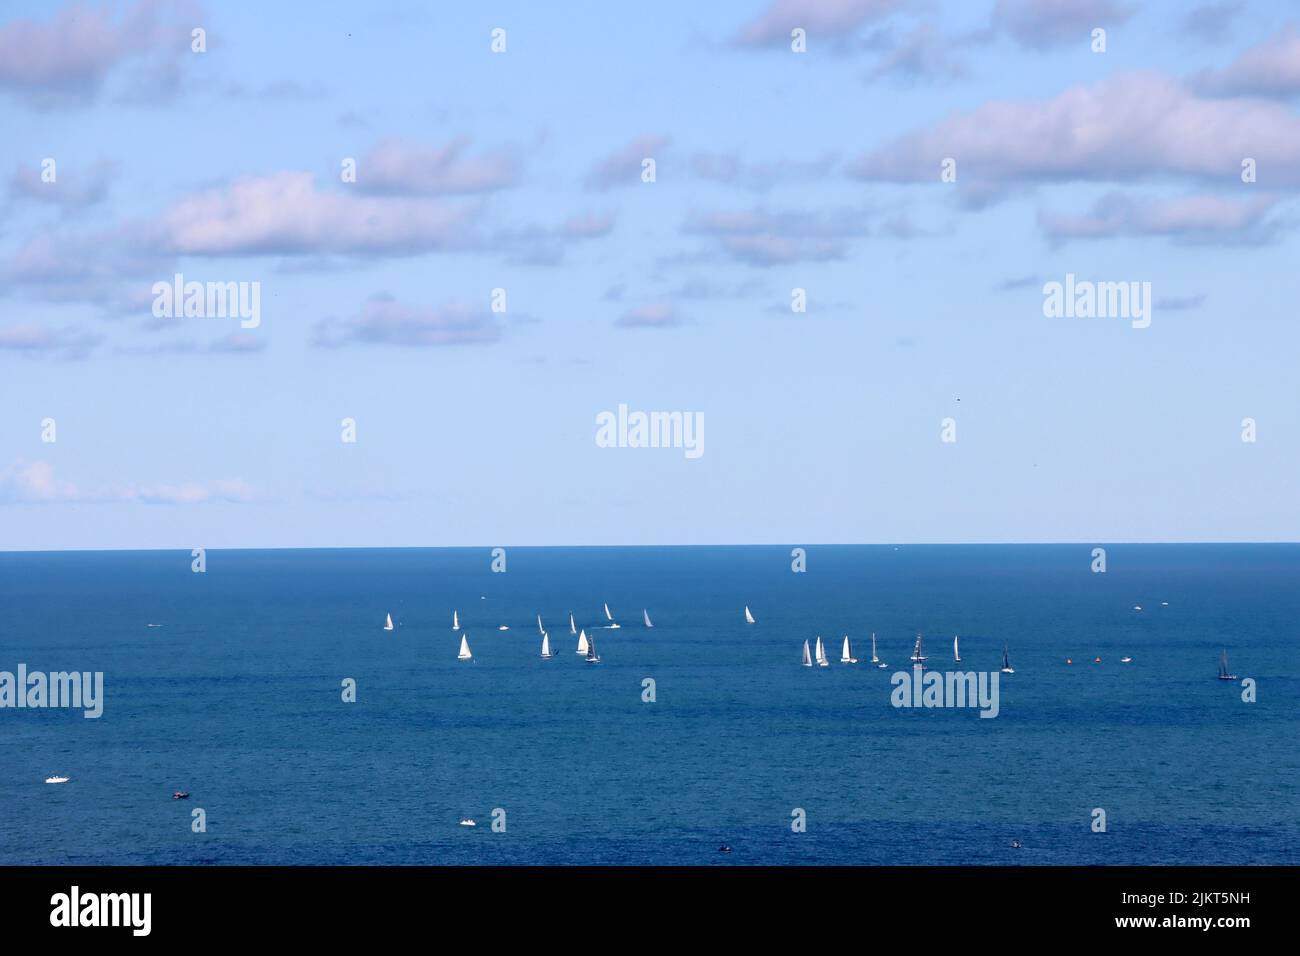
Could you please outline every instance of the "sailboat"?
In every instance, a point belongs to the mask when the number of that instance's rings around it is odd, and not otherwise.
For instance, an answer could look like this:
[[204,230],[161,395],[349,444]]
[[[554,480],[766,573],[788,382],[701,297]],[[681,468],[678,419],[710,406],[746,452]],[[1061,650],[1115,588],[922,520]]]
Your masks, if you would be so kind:
[[858,662],[856,658],[852,657],[850,641],[849,637],[845,635],[843,642],[842,654],[840,662],[846,664],[855,664]]
[[537,616],[537,620],[539,632],[545,636],[546,632],[543,626],[542,621],[539,613]]
[[961,662],[960,654],[959,653],[958,636],[954,635],[954,662],[957,663]]
[[570,615],[570,626],[571,634],[578,634],[577,630],[575,626],[574,619],[572,613]]
[[458,656],[458,660],[472,660],[472,654],[467,639],[467,635],[462,635],[462,639]]
[[806,639],[803,645],[802,662],[802,666],[808,667],[812,667],[812,659],[810,651],[809,643]]
[[386,615],[386,621],[384,627],[384,631],[390,631],[394,630],[394,625],[391,617],[391,613]]
[[553,657],[549,642],[549,636],[543,631],[543,639],[541,649],[541,657],[544,659],[549,659]]
[[580,634],[576,652],[577,654],[584,655],[588,653],[589,646],[589,642],[584,629]]
[[744,614],[746,623],[750,624],[754,624],[755,620],[748,606],[745,606],[744,610]]
[[644,623],[646,628],[651,628],[655,625],[653,625],[646,609],[643,609]]
[[1008,656],[1007,646],[1004,642],[1004,652],[1001,673],[1011,674],[1015,673],[1014,669],[1010,666]]
[[600,663],[600,658],[596,651],[595,641],[594,638],[589,639],[587,653],[585,659],[587,663]]
[[884,662],[880,661],[877,654],[876,634],[873,631],[872,636],[872,655],[871,662],[877,665],[878,669],[885,669],[888,665]]
[[1235,681],[1238,679],[1237,675],[1230,673],[1228,667],[1228,661],[1226,653],[1226,648],[1224,648],[1221,654],[1218,679],[1228,681]]
[[928,659],[923,652],[923,639],[922,635],[918,633],[913,654],[910,659],[914,662],[920,662]]
[[461,630],[458,619],[458,611],[454,610],[453,613],[453,631]]
[[823,667],[829,666],[829,661],[827,657],[824,645],[820,636],[817,636],[816,643],[815,657],[818,666]]
[[606,627],[609,629],[619,629],[620,625],[615,622],[609,609],[607,602],[604,605],[604,611],[608,621],[610,622]]

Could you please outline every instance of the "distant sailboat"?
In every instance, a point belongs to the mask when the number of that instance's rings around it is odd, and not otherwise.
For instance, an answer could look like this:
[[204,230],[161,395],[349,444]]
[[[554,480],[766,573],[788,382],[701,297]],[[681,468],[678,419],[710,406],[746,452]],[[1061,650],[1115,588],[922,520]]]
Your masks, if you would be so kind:
[[500,631],[505,631],[510,629],[508,625],[502,625],[498,627],[499,632]]
[[462,639],[458,656],[458,660],[472,660],[472,654],[467,639],[467,635],[462,635]]
[[817,635],[816,642],[815,658],[818,666],[823,667],[829,666],[829,661],[821,638]]
[[458,618],[458,613],[455,609],[453,612],[453,631],[460,630]]
[[1010,666],[1008,655],[1007,646],[1004,642],[1004,652],[1001,672],[1004,673],[1011,674],[1015,673],[1014,669]]
[[543,631],[543,639],[541,649],[541,657],[544,659],[549,659],[553,657],[549,642],[549,636]]
[[923,639],[922,635],[918,633],[911,659],[914,662],[920,662],[928,659],[923,652]]
[[609,609],[607,602],[604,605],[604,612],[609,622],[606,626],[607,629],[620,629],[622,626],[615,622]]
[[745,606],[744,610],[744,614],[746,623],[750,624],[754,624],[755,620],[748,606]]
[[855,664],[859,661],[853,657],[852,658],[850,640],[846,634],[843,641],[842,654],[840,662],[846,664]]
[[812,667],[812,658],[811,656],[809,643],[806,639],[803,645],[802,662],[802,666],[808,667]]
[[883,669],[887,668],[888,665],[880,660],[877,654],[876,634],[873,631],[872,636],[872,655],[871,662],[877,665],[878,668]]
[[1227,655],[1225,647],[1221,654],[1218,679],[1228,681],[1236,681],[1238,676],[1229,672]]
[[589,642],[584,629],[580,634],[576,652],[577,654],[584,655],[588,653],[589,646]]
[[955,634],[954,639],[954,660],[956,664],[961,662],[959,651],[958,638]]
[[540,634],[541,632],[543,635],[547,634],[543,626],[542,621],[539,613],[537,616],[537,621]]
[[391,617],[391,613],[386,615],[386,621],[384,627],[384,631],[390,631],[394,630],[394,625]]
[[644,623],[646,628],[653,628],[653,625],[646,609],[643,609]]
[[600,658],[596,651],[595,639],[593,638],[589,639],[587,653],[585,659],[587,663],[600,663]]
[[570,615],[570,626],[571,634],[578,634],[574,621],[572,613]]
[[1124,656],[1126,657],[1121,658],[1121,663],[1131,663],[1133,659],[1129,656]]
[[613,621],[612,615],[606,602],[604,605],[604,612],[608,620],[611,622]]
[[47,784],[60,784],[68,782],[70,778],[63,776],[52,776],[46,778],[44,782]]

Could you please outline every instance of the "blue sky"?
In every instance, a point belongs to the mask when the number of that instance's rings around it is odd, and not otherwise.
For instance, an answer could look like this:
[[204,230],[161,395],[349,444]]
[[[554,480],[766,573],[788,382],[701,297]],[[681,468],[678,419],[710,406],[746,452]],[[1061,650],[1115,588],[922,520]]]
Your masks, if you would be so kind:
[[[310,15],[266,3],[66,5],[9,2],[0,20],[0,549],[750,543],[1296,540],[1300,528],[1296,196],[1300,183],[1300,13],[1284,2],[1127,3],[1098,0],[759,0],[716,4],[314,4]],[[153,318],[151,287],[178,272],[195,281],[261,283],[261,326],[242,330],[236,318]],[[1042,285],[1066,277],[1152,283],[1153,321],[1044,318]],[[618,407],[702,413],[706,453],[596,446],[595,416]],[[939,163],[957,158],[957,183],[939,182]],[[807,289],[807,313],[789,310],[794,287]],[[356,444],[339,441],[344,417],[357,420]],[[807,53],[790,51],[793,27],[807,30]],[[488,310],[493,288],[507,290],[507,312]],[[192,28],[206,29],[207,53],[190,51]],[[956,419],[957,442],[940,442],[941,420]],[[1257,182],[1242,183],[1240,161],[1257,160]],[[1090,50],[1092,27],[1106,29],[1105,53]],[[357,182],[341,182],[341,161],[357,160]],[[640,181],[643,157],[656,159],[656,182]],[[1241,441],[1244,417],[1257,420],[1258,441]],[[492,29],[506,30],[506,52],[491,52]],[[44,159],[56,160],[56,182],[41,182]],[[56,420],[57,441],[41,441],[45,418]]]

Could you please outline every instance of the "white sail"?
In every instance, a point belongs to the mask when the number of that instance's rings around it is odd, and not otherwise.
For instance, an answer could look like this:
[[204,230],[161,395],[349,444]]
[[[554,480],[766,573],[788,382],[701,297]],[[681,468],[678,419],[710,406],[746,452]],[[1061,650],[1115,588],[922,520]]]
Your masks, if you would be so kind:
[[389,631],[395,630],[391,616],[391,612],[386,615],[386,621],[384,626],[384,630]]
[[455,609],[453,612],[453,630],[459,630],[460,626],[458,620],[458,613]]
[[543,626],[542,621],[539,613],[537,616],[537,620],[539,632],[545,635],[546,632]]
[[923,661],[927,659],[923,652],[923,638],[921,634],[918,634],[911,660],[915,662]]
[[872,652],[871,663],[880,663],[877,653],[876,636],[873,631],[872,638]]
[[462,635],[462,639],[458,656],[458,660],[468,660],[472,659],[472,654],[467,639],[467,635]]
[[808,667],[812,667],[812,661],[809,644],[807,640],[805,640],[803,646],[802,665]]
[[572,613],[570,615],[570,626],[571,634],[577,634],[577,631]]
[[553,656],[549,644],[549,636],[543,631],[543,639],[541,649],[541,657],[545,659],[551,658]]
[[815,655],[818,666],[828,666],[829,662],[826,653],[822,640],[819,635],[816,639],[816,650]]
[[755,620],[748,606],[745,606],[744,610],[744,614],[746,623],[750,624],[754,624]]
[[961,662],[960,654],[959,653],[958,636],[954,635],[954,660],[957,664]]
[[576,653],[583,655],[587,654],[589,646],[588,640],[584,629],[580,634],[579,641],[577,647]]
[[846,634],[843,641],[842,654],[840,661],[842,663],[857,663],[856,659],[852,657],[851,650],[850,638]]
[[601,662],[596,650],[595,638],[593,637],[589,639],[589,644],[585,660],[591,663],[596,663]]
[[654,627],[648,614],[648,610],[643,609],[645,627],[650,628]]
[[608,621],[613,621],[612,615],[608,607],[608,603],[604,603],[604,612],[606,615]]

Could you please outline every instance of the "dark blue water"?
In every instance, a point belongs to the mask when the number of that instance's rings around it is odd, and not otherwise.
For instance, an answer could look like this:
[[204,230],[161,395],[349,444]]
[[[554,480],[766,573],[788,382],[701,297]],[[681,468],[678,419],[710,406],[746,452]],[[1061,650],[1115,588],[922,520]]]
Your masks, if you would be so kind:
[[[791,573],[789,548],[509,549],[507,573],[491,573],[488,549],[208,552],[206,574],[192,574],[188,552],[0,554],[0,669],[104,671],[105,715],[89,721],[78,711],[0,709],[0,863],[1300,863],[1300,546],[1110,546],[1107,574],[1090,573],[1090,546],[1072,546],[809,547],[807,573]],[[1005,640],[1018,673],[1002,679],[999,717],[980,720],[975,710],[892,708],[890,674],[905,663],[916,631],[927,634],[931,664],[945,667],[953,633],[962,634],[963,669],[996,670]],[[586,626],[601,624],[606,600],[624,628],[595,631],[603,663],[589,666],[575,653],[567,613]],[[1237,674],[1257,680],[1258,702],[1243,703],[1240,685],[1215,680],[1221,645]],[[798,664],[804,638],[825,636],[834,664],[808,670]],[[458,608],[476,659],[459,663],[451,610]],[[539,660],[538,611],[559,653]],[[854,637],[859,666],[838,664],[842,634]],[[872,630],[890,671],[868,666]],[[1106,810],[1107,833],[1091,833],[1092,808]],[[356,679],[358,702],[342,703],[340,682]],[[191,833],[191,810],[206,811],[207,833]],[[790,830],[793,808],[807,811],[807,833]],[[657,702],[642,703],[642,678],[655,678]],[[496,807],[506,809],[506,833],[489,829]],[[42,783],[55,772],[73,778],[62,787]],[[380,628],[388,610],[399,625],[390,635]],[[746,603],[759,623],[742,623]]]

